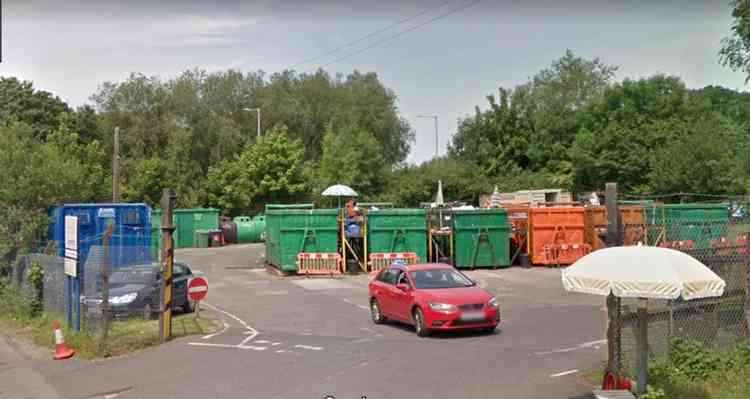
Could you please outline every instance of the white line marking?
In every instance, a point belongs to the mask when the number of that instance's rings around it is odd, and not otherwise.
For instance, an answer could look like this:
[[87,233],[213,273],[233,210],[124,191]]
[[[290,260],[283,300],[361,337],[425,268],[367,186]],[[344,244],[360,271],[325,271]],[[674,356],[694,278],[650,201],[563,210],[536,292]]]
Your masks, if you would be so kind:
[[283,353],[286,351],[282,350],[277,350],[276,353]]
[[279,342],[275,342],[270,345],[275,346],[281,345],[281,343]]
[[361,309],[365,310],[369,310],[369,307],[362,305],[355,305]]
[[349,304],[354,304],[351,300],[344,298],[343,301]]
[[545,355],[557,353],[565,353],[583,349],[590,348],[595,348],[607,342],[607,340],[600,340],[594,341],[584,343],[577,346],[573,347],[558,349],[550,351],[538,352],[534,353],[537,355]]
[[572,369],[574,370],[570,370],[554,374],[550,375],[551,378],[555,378],[572,374],[576,373],[580,370],[576,369]]
[[264,340],[259,340],[257,341],[254,342],[258,344],[263,344],[270,343],[270,341]]
[[225,322],[227,321],[222,320],[223,325],[224,327],[221,331],[211,334],[206,335],[201,338],[204,339],[209,339],[216,336],[220,335],[226,332],[229,328],[230,327],[228,323]]
[[220,309],[206,302],[203,304],[212,309],[228,316],[239,322],[245,329],[251,332],[238,346],[242,346],[244,345],[256,337],[258,334],[257,330],[250,326],[243,320],[236,316],[230,313]]
[[208,343],[196,342],[192,342],[187,344],[193,346],[214,347],[221,348],[236,349],[253,350],[258,351],[262,351],[266,349],[266,347],[261,347],[246,345],[238,345],[218,344]]
[[305,349],[319,351],[323,349],[322,347],[318,347],[305,345],[295,345],[295,348]]

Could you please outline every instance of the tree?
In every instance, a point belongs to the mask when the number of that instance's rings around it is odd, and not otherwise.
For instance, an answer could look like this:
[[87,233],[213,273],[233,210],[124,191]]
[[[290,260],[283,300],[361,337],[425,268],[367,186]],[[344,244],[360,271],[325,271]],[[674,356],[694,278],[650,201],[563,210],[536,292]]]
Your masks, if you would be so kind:
[[70,129],[72,117],[64,113],[57,123],[59,127],[48,135],[48,142],[41,142],[34,138],[34,127],[17,121],[0,127],[0,168],[3,172],[0,177],[0,268],[7,265],[17,254],[33,249],[43,239],[48,220],[47,211],[50,206],[66,202],[95,202],[103,199],[109,190],[109,177],[101,165],[104,155],[98,142],[82,143],[77,134]]
[[722,47],[719,52],[720,62],[725,66],[729,66],[732,70],[744,72],[747,76],[745,82],[750,81],[750,0],[732,0],[733,9],[731,14],[734,19],[731,29],[731,36],[724,38],[722,42]]
[[[702,193],[737,192],[741,183],[743,161],[749,140],[743,129],[736,121],[742,120],[742,110],[716,98],[727,97],[714,91],[688,91],[681,79],[671,76],[655,75],[648,78],[636,80],[627,79],[606,90],[602,98],[588,107],[583,125],[570,151],[574,167],[575,191],[586,191],[601,187],[608,181],[617,181],[625,190],[639,192],[689,191]],[[705,173],[715,174],[713,186],[706,180],[698,177]],[[694,145],[693,149],[686,149],[687,145]]]
[[354,127],[347,127],[336,131],[329,125],[323,140],[323,152],[319,167],[320,183],[318,189],[322,190],[326,187],[333,184],[344,184],[353,187],[362,195],[371,195],[377,193],[382,186],[386,169],[386,162],[383,156],[382,147],[372,134],[362,129]]
[[287,127],[279,126],[271,130],[256,143],[249,145],[237,156],[231,160],[226,160],[209,169],[204,196],[207,203],[225,210],[232,214],[262,210],[266,203],[281,203],[302,199],[307,195],[309,188],[304,178],[304,148],[300,139],[289,139]]
[[20,81],[14,77],[0,77],[0,123],[7,125],[15,121],[25,123],[31,127],[30,135],[38,139],[43,140],[58,127],[58,119],[61,113],[70,112],[68,105],[59,98],[48,92],[34,89],[32,82],[28,81]]
[[713,194],[737,194],[747,192],[747,175],[743,171],[742,159],[738,155],[749,148],[739,140],[741,133],[734,123],[726,118],[716,116],[712,118],[700,118],[682,126],[683,130],[675,143],[657,148],[653,157],[649,175],[651,192],[665,193],[682,192]]
[[575,56],[569,49],[561,58],[553,62],[550,68],[542,70],[528,82],[511,90],[500,88],[499,102],[492,96],[488,97],[490,108],[485,111],[477,110],[475,115],[462,121],[452,143],[451,154],[464,160],[477,163],[481,172],[494,177],[511,168],[527,169],[553,176],[551,183],[565,188],[572,184],[573,167],[567,149],[571,146],[582,123],[586,107],[601,97],[613,78],[616,68],[605,64],[598,59],[588,60]]

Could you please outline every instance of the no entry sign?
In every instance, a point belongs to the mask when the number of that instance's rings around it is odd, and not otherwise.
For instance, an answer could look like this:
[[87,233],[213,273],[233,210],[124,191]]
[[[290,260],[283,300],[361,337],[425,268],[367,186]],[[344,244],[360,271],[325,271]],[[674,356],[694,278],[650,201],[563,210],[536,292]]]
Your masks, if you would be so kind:
[[203,300],[206,296],[208,291],[208,284],[206,279],[202,277],[194,277],[189,281],[188,286],[188,292],[189,298],[193,301],[199,301]]

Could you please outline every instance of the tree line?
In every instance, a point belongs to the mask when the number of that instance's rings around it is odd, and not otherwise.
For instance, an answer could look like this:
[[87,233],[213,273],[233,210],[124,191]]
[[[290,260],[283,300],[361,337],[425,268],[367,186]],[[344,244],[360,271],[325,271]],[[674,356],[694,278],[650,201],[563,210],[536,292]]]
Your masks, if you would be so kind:
[[[447,155],[416,165],[405,164],[415,134],[398,110],[396,93],[381,82],[374,72],[332,76],[322,70],[312,74],[223,71],[210,73],[194,68],[168,80],[135,73],[120,82],[103,82],[87,104],[74,109],[52,94],[12,77],[0,77],[0,257],[6,260],[43,239],[47,208],[57,203],[109,201],[112,189],[111,165],[114,127],[121,128],[122,200],[157,205],[163,188],[176,189],[180,207],[212,206],[232,215],[260,212],[266,203],[313,201],[326,204],[319,194],[329,184],[342,183],[355,187],[367,200],[390,201],[400,206],[415,206],[433,198],[437,180],[442,180],[446,199],[476,202],[479,195],[497,187],[504,191],[554,187],[579,192],[600,189],[606,181],[617,181],[625,192],[637,194],[688,192],[712,194],[744,194],[750,190],[750,94],[716,86],[690,90],[679,77],[661,74],[643,78],[615,80],[617,67],[568,52],[516,87],[499,87],[474,112],[459,121]],[[750,60],[748,0],[734,1],[735,21],[718,57],[728,66],[747,73]],[[262,132],[258,131],[255,108],[261,109]]]

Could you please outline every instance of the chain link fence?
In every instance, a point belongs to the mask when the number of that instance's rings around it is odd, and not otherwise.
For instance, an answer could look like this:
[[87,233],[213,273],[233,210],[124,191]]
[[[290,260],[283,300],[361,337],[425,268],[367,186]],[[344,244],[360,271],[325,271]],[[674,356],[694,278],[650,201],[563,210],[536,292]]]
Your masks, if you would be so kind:
[[[680,208],[679,205],[672,210],[654,206],[645,210],[645,222],[641,224],[624,224],[622,229],[623,237],[640,236],[632,244],[639,242],[649,245],[672,248],[689,254],[703,263],[723,279],[727,283],[723,297],[688,301],[680,300],[648,300],[648,319],[649,356],[653,358],[667,354],[672,338],[681,338],[700,342],[708,348],[720,351],[731,349],[736,344],[750,338],[748,327],[748,288],[750,273],[750,216],[724,204]],[[634,376],[636,364],[637,299],[621,299],[619,309],[619,333],[621,337],[620,355],[622,370]]]
[[[77,270],[80,292],[80,313],[81,327],[91,334],[100,335],[111,322],[129,319],[158,319],[161,294],[161,265],[159,261],[159,248],[152,244],[143,244],[141,237],[130,237],[126,235],[101,235],[80,242],[79,258]],[[12,285],[29,303],[39,302],[40,310],[62,320],[66,317],[68,309],[72,309],[74,319],[76,307],[71,304],[72,293],[71,280],[65,273],[65,258],[60,255],[55,241],[37,246],[40,252],[19,256],[13,261],[9,278]],[[41,274],[41,284],[34,284],[34,274]],[[108,306],[104,306],[104,297],[108,298]]]

